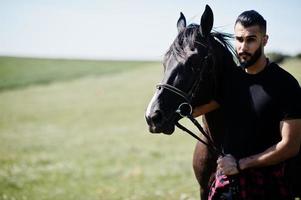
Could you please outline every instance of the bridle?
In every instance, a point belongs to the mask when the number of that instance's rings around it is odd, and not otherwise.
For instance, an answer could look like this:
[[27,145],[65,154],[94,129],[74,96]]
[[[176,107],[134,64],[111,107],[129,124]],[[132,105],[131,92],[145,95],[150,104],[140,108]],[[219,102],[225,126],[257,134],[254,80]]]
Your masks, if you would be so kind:
[[[192,115],[193,109],[192,104],[192,100],[197,93],[201,82],[201,69],[198,77],[191,88],[187,93],[176,87],[166,83],[156,85],[157,89],[165,89],[170,92],[182,98],[184,102],[180,104],[176,110],[175,109],[175,114],[177,114],[184,118],[185,117],[189,119],[198,129],[201,133],[208,141],[205,141],[199,137],[194,133],[184,126],[177,121],[175,124],[177,127],[187,133],[200,142],[207,146],[208,150],[215,155],[224,157],[225,155],[221,148],[217,146],[209,135],[200,124]],[[234,176],[229,176],[230,186],[228,195],[226,199],[232,199],[233,195],[238,192],[238,187],[237,178]],[[202,62],[208,64],[207,60],[212,54],[210,56],[211,49],[208,49],[208,54]],[[215,88],[214,94],[216,96],[217,89]],[[214,86],[217,86],[216,82]],[[212,65],[215,66],[215,64]]]
[[[201,82],[201,78],[200,78],[202,71],[203,70],[198,70],[198,75],[196,80],[188,93],[186,93],[176,87],[166,83],[164,84],[160,84],[156,85],[157,90],[158,89],[162,89],[160,88],[166,89],[171,92],[183,98],[188,105],[189,105],[191,109],[190,114],[192,114],[192,105],[191,107],[192,100],[196,95],[198,89]],[[200,61],[201,65],[207,64],[210,57],[211,59],[212,55],[208,49],[208,55],[206,56]],[[180,112],[179,114],[183,117],[185,117],[186,116],[182,116]],[[207,68],[206,66],[205,68]]]
[[[207,142],[202,139],[195,134],[177,121],[175,124],[177,127],[186,132],[199,141],[208,147],[208,149],[214,153],[216,153],[223,156],[224,154],[216,145],[212,140],[210,136],[209,135],[199,123],[192,115],[193,109],[191,104],[192,100],[195,96],[198,89],[200,85],[201,81],[200,74],[201,76],[201,71],[200,69],[198,78],[196,80],[188,93],[185,92],[181,90],[176,87],[166,83],[164,84],[158,84],[155,88],[160,89],[162,88],[167,90],[168,91],[181,97],[184,101],[185,102],[181,103],[175,111],[175,113],[180,115],[181,117],[185,118],[185,117],[189,119],[198,129],[205,137],[207,140]],[[208,56],[204,57],[202,63],[206,63],[207,65],[207,60],[211,57],[210,53]]]

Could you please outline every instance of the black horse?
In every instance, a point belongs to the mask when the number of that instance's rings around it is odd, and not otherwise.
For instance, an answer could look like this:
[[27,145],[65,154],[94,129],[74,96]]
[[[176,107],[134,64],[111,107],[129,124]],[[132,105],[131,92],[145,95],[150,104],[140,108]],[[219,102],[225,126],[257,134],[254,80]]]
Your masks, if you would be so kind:
[[[173,134],[175,127],[175,123],[182,117],[175,112],[182,103],[187,103],[193,107],[204,105],[208,103],[219,95],[221,87],[220,84],[224,70],[229,67],[236,67],[233,54],[233,49],[228,40],[231,36],[225,33],[211,32],[213,25],[213,14],[210,7],[206,6],[205,10],[202,16],[200,25],[192,24],[186,27],[186,20],[182,13],[177,23],[178,35],[168,51],[165,55],[163,63],[164,67],[164,77],[162,81],[148,106],[146,113],[146,119],[151,133],[158,133]],[[208,183],[210,178],[215,170],[217,155],[210,152],[204,144],[198,142],[195,151],[193,164],[196,177],[201,187],[201,196],[205,199],[208,194]],[[216,145],[218,146],[223,130],[223,121],[221,117],[221,108],[212,112],[205,114],[205,118],[207,126],[207,132],[210,132],[210,136]]]
[[[223,76],[225,70],[236,67],[235,52],[229,42],[231,35],[212,31],[213,23],[213,12],[207,4],[205,10],[202,15],[200,25],[192,24],[186,27],[186,20],[182,13],[177,23],[178,35],[165,55],[163,63],[164,67],[164,77],[161,83],[157,86],[157,90],[148,106],[146,113],[146,120],[149,126],[149,131],[153,133],[159,133],[172,134],[175,128],[175,124],[181,119],[181,115],[177,112],[182,105],[186,105],[186,108],[190,113],[195,106],[207,105],[213,100],[218,98],[221,93],[222,83],[227,78]],[[206,145],[198,142],[195,149],[193,160],[193,166],[196,177],[200,185],[201,199],[207,199],[208,193],[208,185],[216,167],[217,154],[210,151]],[[207,130],[215,146],[219,146],[224,130],[224,126],[222,118],[222,107],[211,112],[205,113],[204,117]]]

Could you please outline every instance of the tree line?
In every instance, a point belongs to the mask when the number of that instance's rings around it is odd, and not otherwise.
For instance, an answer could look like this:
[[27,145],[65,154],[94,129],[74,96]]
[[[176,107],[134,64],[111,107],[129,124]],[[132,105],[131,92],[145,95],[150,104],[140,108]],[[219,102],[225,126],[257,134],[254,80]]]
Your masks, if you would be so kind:
[[299,53],[293,56],[290,55],[277,52],[269,52],[271,53],[267,53],[267,57],[272,61],[277,63],[281,63],[285,61],[284,60],[291,58],[301,59],[301,53]]

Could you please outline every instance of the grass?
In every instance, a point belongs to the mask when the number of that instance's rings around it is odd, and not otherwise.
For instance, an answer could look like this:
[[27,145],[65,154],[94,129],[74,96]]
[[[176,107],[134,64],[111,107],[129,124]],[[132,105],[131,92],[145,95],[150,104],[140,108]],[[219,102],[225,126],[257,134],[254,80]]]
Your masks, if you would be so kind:
[[294,76],[298,81],[300,85],[301,83],[301,59],[293,58],[292,59],[288,59],[283,62],[285,63],[279,64],[282,66],[289,72],[294,75]]
[[[2,84],[3,89],[0,94],[0,199],[41,200],[141,200],[169,200],[173,199],[188,200],[198,199],[198,185],[193,175],[191,163],[195,141],[189,136],[176,132],[171,136],[159,135],[153,135],[148,132],[144,117],[144,111],[155,89],[154,85],[160,81],[163,69],[159,63],[139,62],[96,62],[80,61],[61,61],[26,59],[18,59],[8,58],[4,65],[2,57],[0,68],[1,80],[5,79],[8,85]],[[291,60],[283,65],[301,81],[301,62],[297,60]],[[3,75],[3,66],[7,69]],[[89,70],[85,70],[85,66],[90,66]],[[49,80],[44,85],[42,80]],[[77,71],[71,76],[72,70]]]
[[173,136],[153,135],[148,132],[143,113],[154,90],[154,85],[160,80],[162,68],[159,64],[147,64],[147,66],[128,71],[111,73],[99,76],[84,76],[80,78],[62,82],[52,82],[46,85],[32,85],[11,90],[5,90],[0,93],[0,199],[63,200],[74,199],[90,200],[99,199],[103,200],[132,199],[198,199],[198,187],[193,175],[191,164],[193,150],[195,141],[188,136],[176,132]]
[[143,66],[149,63],[154,63],[156,62],[133,61],[107,61],[79,60],[57,59],[46,59],[26,58],[4,57],[0,57],[0,91],[8,89],[23,87],[35,84],[47,84],[53,82],[62,81],[66,81],[84,76],[95,76],[104,75],[112,73],[119,73],[122,71],[126,71],[138,68]]

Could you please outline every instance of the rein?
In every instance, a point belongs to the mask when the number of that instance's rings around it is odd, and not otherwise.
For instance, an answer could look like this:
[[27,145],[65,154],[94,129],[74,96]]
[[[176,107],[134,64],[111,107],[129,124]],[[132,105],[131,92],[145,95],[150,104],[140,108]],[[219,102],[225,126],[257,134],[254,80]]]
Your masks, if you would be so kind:
[[219,155],[224,156],[224,154],[214,143],[208,134],[203,128],[197,120],[191,115],[187,115],[186,117],[196,126],[201,133],[205,136],[208,141],[209,142],[207,142],[203,140],[194,133],[178,122],[176,122],[176,126],[190,135],[196,139],[200,142],[207,146],[209,150],[213,153],[215,153]]

